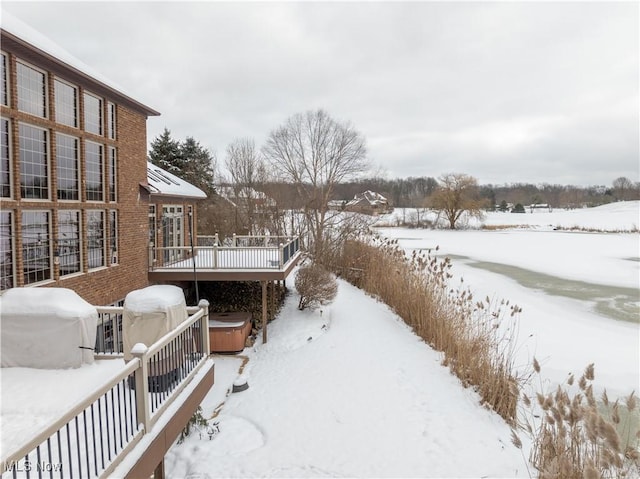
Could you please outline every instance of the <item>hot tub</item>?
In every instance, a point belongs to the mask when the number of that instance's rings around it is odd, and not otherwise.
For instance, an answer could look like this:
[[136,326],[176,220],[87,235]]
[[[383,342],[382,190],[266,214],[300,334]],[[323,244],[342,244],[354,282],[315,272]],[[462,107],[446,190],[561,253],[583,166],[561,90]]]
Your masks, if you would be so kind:
[[213,313],[209,315],[209,327],[210,347],[212,353],[239,353],[244,349],[246,340],[251,332],[251,313],[247,312],[229,312],[225,313]]

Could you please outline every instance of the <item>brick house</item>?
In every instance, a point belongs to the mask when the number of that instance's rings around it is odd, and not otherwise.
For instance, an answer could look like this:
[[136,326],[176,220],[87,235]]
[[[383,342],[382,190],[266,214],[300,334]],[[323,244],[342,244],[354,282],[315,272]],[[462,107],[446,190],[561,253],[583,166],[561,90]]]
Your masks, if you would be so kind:
[[208,198],[206,194],[200,189],[154,164],[147,162],[147,175],[148,183],[146,187],[149,194],[149,243],[153,246],[149,264],[176,260],[183,256],[184,251],[176,249],[163,249],[163,258],[157,258],[157,248],[177,248],[189,246],[193,242],[197,247],[197,214],[196,201]]
[[89,303],[107,305],[123,299],[128,292],[148,285],[147,273],[149,196],[147,192],[146,119],[159,113],[130,97],[27,26],[4,14],[1,31],[0,166],[0,290],[25,286],[53,286],[73,289]]

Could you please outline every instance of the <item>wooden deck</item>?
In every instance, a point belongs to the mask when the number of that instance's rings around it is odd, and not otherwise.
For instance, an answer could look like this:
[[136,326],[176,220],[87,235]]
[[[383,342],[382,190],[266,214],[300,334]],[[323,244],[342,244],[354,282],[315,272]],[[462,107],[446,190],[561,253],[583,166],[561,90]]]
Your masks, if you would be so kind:
[[301,258],[299,237],[235,237],[228,246],[217,245],[217,241],[211,246],[182,247],[166,248],[150,248],[149,257],[149,271],[148,276],[150,281],[194,281],[195,277],[199,281],[274,281],[285,280]]

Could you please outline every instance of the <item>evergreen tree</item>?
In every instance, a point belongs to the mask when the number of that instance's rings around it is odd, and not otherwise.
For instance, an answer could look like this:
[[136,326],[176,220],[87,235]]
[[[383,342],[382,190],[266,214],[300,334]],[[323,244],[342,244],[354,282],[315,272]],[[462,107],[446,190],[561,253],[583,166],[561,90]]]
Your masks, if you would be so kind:
[[165,128],[162,134],[157,137],[152,141],[148,159],[156,165],[203,190],[209,197],[214,191],[214,182],[216,165],[214,156],[196,140],[192,137],[187,137],[184,143],[173,139],[169,130]]
[[192,137],[187,137],[185,141],[180,144],[180,156],[182,171],[178,176],[198,187],[209,195],[214,192],[215,172],[215,158],[208,149],[201,146],[199,142]]
[[155,165],[178,176],[183,168],[180,149],[180,142],[171,138],[171,132],[165,127],[163,133],[154,139],[151,143],[151,149],[149,153],[149,161]]

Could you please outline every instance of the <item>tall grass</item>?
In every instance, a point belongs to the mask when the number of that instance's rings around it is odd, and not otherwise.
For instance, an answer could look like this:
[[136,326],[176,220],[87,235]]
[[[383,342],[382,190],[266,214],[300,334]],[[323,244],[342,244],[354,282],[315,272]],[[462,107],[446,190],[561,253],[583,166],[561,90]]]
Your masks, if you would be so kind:
[[[605,390],[599,402],[593,393],[594,367],[591,363],[576,383],[573,374],[552,393],[536,392],[534,400],[523,394],[523,403],[526,408],[523,427],[534,440],[529,459],[538,472],[540,479],[561,478],[565,479],[636,478],[640,476],[640,455],[638,448],[640,441],[640,432],[637,421],[637,399],[632,391],[624,400],[622,405],[619,400],[610,403]],[[521,443],[515,431],[511,439],[517,447],[521,447]],[[536,373],[540,373],[540,364],[534,359],[533,367]]]
[[496,303],[489,298],[477,301],[464,285],[452,290],[449,285],[451,263],[448,258],[440,260],[429,254],[415,254],[408,259],[395,241],[381,241],[375,245],[368,241],[350,240],[344,243],[341,256],[334,264],[334,270],[345,279],[386,303],[432,347],[443,353],[443,362],[461,381],[465,387],[473,387],[479,394],[483,403],[494,410],[510,424],[515,424],[520,386],[520,380],[513,371],[513,336],[515,332],[515,322],[510,319],[521,311],[517,306],[504,302]]

